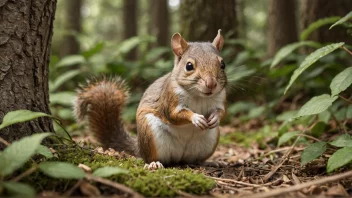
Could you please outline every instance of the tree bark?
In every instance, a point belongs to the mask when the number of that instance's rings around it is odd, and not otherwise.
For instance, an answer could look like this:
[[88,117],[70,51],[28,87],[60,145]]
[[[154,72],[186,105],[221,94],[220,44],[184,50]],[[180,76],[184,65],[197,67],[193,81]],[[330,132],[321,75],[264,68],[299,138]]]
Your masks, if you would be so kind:
[[237,25],[238,27],[238,19],[236,13],[236,0],[217,0],[219,1],[211,0],[182,0],[180,9],[181,19],[181,24],[182,36],[188,40],[193,41],[212,41],[217,34],[218,29],[222,29],[224,35],[226,34],[230,34],[230,38],[237,38],[238,34]]
[[297,26],[295,14],[295,0],[269,0],[268,9],[269,14],[268,17],[268,46],[267,50],[270,57],[274,56],[279,49],[288,44],[294,42],[298,40],[297,31]]
[[[56,0],[24,0],[8,1],[0,1],[0,120],[2,120],[5,114],[10,111],[22,109],[27,109],[33,111],[44,112],[50,114],[49,103],[48,81],[50,52],[51,40],[53,32],[53,23],[56,6]],[[48,118],[40,118],[33,121],[12,125],[0,131],[0,136],[9,142],[37,132],[49,131],[53,131],[52,121]],[[4,148],[4,145],[0,144],[0,148]]]
[[[124,0],[123,5],[123,15],[124,33],[123,38],[126,39],[128,39],[132,37],[137,36],[137,0]],[[135,60],[136,58],[136,49],[132,49],[126,56],[127,60]]]
[[[340,16],[342,17],[352,10],[352,0],[301,0],[301,6],[302,4],[301,13],[301,26],[303,31],[306,28],[312,23],[317,20],[322,18],[334,16]],[[341,27],[335,27],[329,31],[329,25],[316,29],[309,37],[310,40],[321,42],[323,43],[328,42],[339,42],[343,41],[348,44],[352,44],[352,38],[347,32],[345,28]]]
[[61,46],[60,55],[61,57],[74,54],[78,54],[80,51],[80,45],[75,35],[76,34],[81,32],[81,23],[82,19],[81,14],[82,0],[68,0],[70,1],[65,1],[65,7],[66,14],[65,12],[66,18],[65,31],[67,32],[65,36]]
[[169,15],[168,0],[151,0],[150,6],[151,18],[151,27],[150,34],[156,37],[156,42],[155,46],[170,46],[170,38],[171,38],[169,34]]

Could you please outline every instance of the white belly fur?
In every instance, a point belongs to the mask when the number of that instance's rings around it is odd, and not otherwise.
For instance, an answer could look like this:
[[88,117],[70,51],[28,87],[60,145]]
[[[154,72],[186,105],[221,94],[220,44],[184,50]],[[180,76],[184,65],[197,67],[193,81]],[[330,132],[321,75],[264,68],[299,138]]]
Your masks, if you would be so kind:
[[[193,163],[201,161],[205,159],[212,153],[214,148],[217,143],[217,135],[218,127],[212,128],[214,129],[201,130],[197,128],[192,124],[188,124],[179,126],[166,124],[160,119],[151,113],[145,115],[148,121],[155,139],[158,161],[165,164],[176,163]],[[224,109],[223,101],[225,96],[225,91],[223,91],[213,98],[203,98],[200,100],[196,100],[186,97],[182,97],[183,107],[188,108],[195,113],[206,115],[217,108]],[[181,108],[181,106],[177,108]]]

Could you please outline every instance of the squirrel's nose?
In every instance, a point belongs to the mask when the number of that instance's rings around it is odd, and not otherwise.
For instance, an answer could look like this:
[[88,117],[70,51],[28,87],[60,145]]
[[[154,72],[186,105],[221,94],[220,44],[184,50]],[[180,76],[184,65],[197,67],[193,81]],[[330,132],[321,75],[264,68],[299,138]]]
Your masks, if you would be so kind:
[[207,78],[206,76],[205,83],[206,87],[209,89],[214,89],[217,85],[217,83],[215,79],[209,76]]

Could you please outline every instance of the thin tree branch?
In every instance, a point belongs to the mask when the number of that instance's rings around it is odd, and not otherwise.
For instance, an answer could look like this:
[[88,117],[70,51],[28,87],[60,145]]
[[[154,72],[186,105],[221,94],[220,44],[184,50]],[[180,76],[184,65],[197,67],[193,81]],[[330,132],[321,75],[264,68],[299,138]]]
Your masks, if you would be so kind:
[[352,101],[344,97],[340,94],[339,97],[345,101],[346,102],[350,104],[352,104]]
[[11,144],[5,140],[4,139],[0,137],[0,142],[6,145],[7,146],[9,146]]
[[340,47],[343,49],[352,56],[352,52],[347,49],[346,47],[342,46]]
[[37,170],[37,166],[35,165],[33,166],[25,171],[25,172],[22,173],[10,181],[16,182],[19,181],[25,177],[29,175]]

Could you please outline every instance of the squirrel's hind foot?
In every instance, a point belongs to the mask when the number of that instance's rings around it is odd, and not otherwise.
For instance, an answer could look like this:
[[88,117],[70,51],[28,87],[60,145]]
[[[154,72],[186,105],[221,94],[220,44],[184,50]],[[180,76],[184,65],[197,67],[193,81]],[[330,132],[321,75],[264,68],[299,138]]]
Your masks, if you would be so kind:
[[145,164],[144,169],[153,170],[162,169],[165,167],[162,165],[163,164],[158,161],[154,162],[155,161],[151,162],[150,164]]

